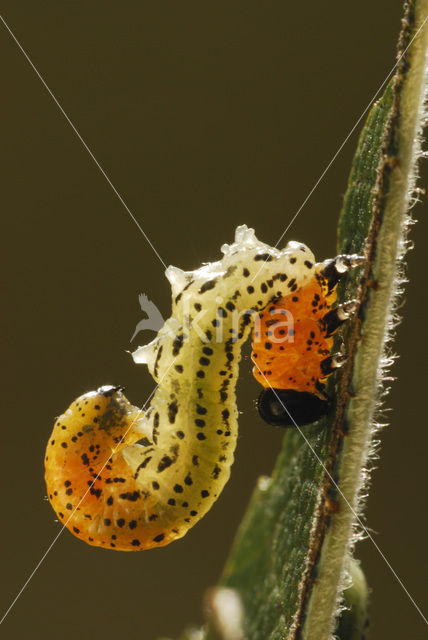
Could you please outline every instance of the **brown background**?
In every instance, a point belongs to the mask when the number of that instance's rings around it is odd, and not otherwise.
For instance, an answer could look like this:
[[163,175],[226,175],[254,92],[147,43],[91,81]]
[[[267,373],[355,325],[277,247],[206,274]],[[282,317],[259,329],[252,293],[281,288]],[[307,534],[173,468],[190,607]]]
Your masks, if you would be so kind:
[[[401,2],[361,0],[353,9],[339,1],[293,4],[286,2],[109,2],[4,0],[3,15],[166,262],[188,269],[218,258],[220,244],[231,241],[236,224],[253,225],[262,239],[274,244],[392,66],[401,12]],[[126,350],[141,313],[137,296],[143,291],[156,302],[165,316],[169,315],[169,288],[161,265],[5,29],[0,25],[2,80],[2,188],[5,300],[3,405],[2,606],[5,610],[59,530],[45,496],[42,465],[44,449],[54,418],[79,394],[105,383],[122,383],[132,401],[141,406],[154,385],[143,367],[134,366]],[[259,390],[250,377],[248,355],[242,366],[239,405],[243,413],[237,457],[230,482],[213,510],[181,541],[159,551],[125,554],[92,549],[65,533],[54,546],[3,625],[4,638],[135,638],[153,640],[163,634],[177,635],[187,622],[201,622],[201,596],[218,578],[257,476],[270,473],[283,434],[260,423],[252,405]],[[383,552],[419,604],[426,602],[426,393],[426,204],[414,212],[422,220],[411,233],[418,249],[409,256],[409,286],[395,350],[402,355],[393,372],[398,378],[387,401],[389,426],[382,434],[382,460],[375,474],[366,520]],[[373,639],[424,638],[425,624],[369,541],[357,546],[374,593],[372,609]],[[307,243],[320,259],[334,255],[336,221],[356,140],[354,134],[286,236]],[[140,343],[152,338],[148,333],[139,335]]]

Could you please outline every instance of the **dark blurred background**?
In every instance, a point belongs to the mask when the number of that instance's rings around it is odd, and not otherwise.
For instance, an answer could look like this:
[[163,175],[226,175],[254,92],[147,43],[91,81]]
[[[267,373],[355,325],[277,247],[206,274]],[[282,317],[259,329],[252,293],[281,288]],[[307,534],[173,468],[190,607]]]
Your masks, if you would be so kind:
[[[219,257],[220,244],[231,241],[237,224],[252,225],[263,240],[274,244],[394,64],[402,2],[361,0],[352,7],[336,0],[327,3],[245,2],[110,2],[3,0],[2,14],[166,263],[190,269]],[[3,333],[3,561],[2,611],[8,606],[60,529],[45,496],[42,455],[55,418],[76,396],[105,383],[123,383],[131,401],[141,406],[154,386],[144,367],[134,365],[127,351],[153,338],[148,331],[129,344],[137,322],[143,317],[137,295],[144,291],[167,317],[170,307],[170,290],[159,261],[5,29],[0,25],[2,72],[3,239],[5,307]],[[202,592],[217,581],[258,475],[270,474],[283,434],[261,423],[253,407],[258,388],[251,378],[248,354],[241,369],[239,406],[242,411],[239,443],[231,480],[215,507],[184,539],[160,550],[136,553],[107,552],[86,546],[66,532],[57,541],[1,628],[6,638],[134,638],[153,640],[162,635],[176,636],[188,622],[202,623]],[[417,249],[409,255],[409,281],[395,350],[401,356],[392,373],[397,377],[388,400],[390,426],[383,431],[380,468],[374,473],[366,520],[378,544],[418,604],[426,603],[426,410],[426,203],[414,209],[420,221],[411,233]],[[356,547],[372,589],[372,639],[425,638],[426,626],[376,550],[368,540]],[[308,243],[320,260],[335,255],[335,229],[357,136],[355,132],[298,217],[286,237]]]

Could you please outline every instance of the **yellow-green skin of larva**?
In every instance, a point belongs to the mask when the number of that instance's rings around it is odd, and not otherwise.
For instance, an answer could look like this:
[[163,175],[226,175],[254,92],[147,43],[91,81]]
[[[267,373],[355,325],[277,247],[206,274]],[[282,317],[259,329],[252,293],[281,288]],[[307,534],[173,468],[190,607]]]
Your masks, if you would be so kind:
[[[167,506],[170,497],[189,503],[188,509],[166,507],[163,519],[179,530],[179,538],[209,510],[229,478],[237,439],[238,419],[235,391],[242,346],[251,331],[252,318],[250,314],[241,315],[239,324],[234,319],[238,314],[252,309],[258,314],[275,298],[302,286],[314,275],[315,258],[306,246],[293,242],[280,252],[258,241],[253,230],[242,226],[237,229],[234,245],[222,247],[223,260],[186,273],[171,268],[166,272],[172,284],[173,302],[172,315],[151,344],[133,353],[135,362],[145,362],[159,386],[151,402],[150,412],[145,416],[145,426],[153,427],[154,416],[159,413],[159,426],[156,430],[157,447],[150,462],[139,475],[137,481],[147,488],[147,481],[158,480],[160,501]],[[145,458],[144,451],[130,446],[124,452],[124,457],[135,471]],[[165,454],[176,460],[159,474],[158,465]],[[172,488],[177,485],[184,489],[178,496]],[[169,415],[171,404],[177,407],[173,417]],[[197,511],[197,515],[185,522],[191,511]],[[185,480],[189,475],[194,484],[187,486]],[[184,439],[177,438],[177,431],[184,433]],[[179,347],[178,342],[183,335],[187,337]],[[215,321],[222,322],[222,327],[214,327]],[[176,458],[173,448],[179,446]],[[222,339],[216,342],[216,332]],[[193,326],[196,317],[198,330]]]
[[[131,538],[126,526],[117,527],[119,509],[116,505],[113,518],[108,511],[108,526],[97,525],[98,536],[94,536],[94,525],[90,541],[80,528],[78,536],[92,544],[107,547],[107,541],[114,535],[114,549],[137,550],[161,546],[181,537],[211,508],[229,478],[237,439],[238,417],[235,392],[241,349],[251,330],[252,316],[249,312],[259,313],[273,300],[298,289],[314,276],[315,259],[310,250],[300,243],[291,242],[281,251],[258,241],[252,229],[242,226],[237,229],[234,244],[222,246],[223,259],[188,273],[169,266],[166,274],[172,285],[172,314],[153,341],[132,354],[136,363],[146,363],[158,386],[144,415],[136,417],[135,409],[126,404],[131,427],[125,439],[126,443],[112,456],[113,464],[118,463],[122,473],[125,466],[139,496],[131,504],[113,493],[113,485],[108,486],[109,494],[126,509],[126,522],[137,522]],[[100,523],[105,517],[104,506],[100,504]]]

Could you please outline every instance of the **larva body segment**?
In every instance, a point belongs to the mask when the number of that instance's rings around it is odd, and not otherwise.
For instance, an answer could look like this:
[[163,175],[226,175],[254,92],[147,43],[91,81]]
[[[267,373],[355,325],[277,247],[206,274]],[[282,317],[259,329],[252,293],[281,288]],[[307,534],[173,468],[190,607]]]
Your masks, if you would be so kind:
[[[235,392],[241,348],[249,334],[254,316],[260,314],[272,301],[284,296],[284,292],[294,293],[313,279],[315,266],[314,256],[305,245],[291,242],[281,251],[259,242],[252,229],[242,226],[237,229],[234,244],[222,246],[223,259],[187,273],[171,267],[167,271],[173,294],[172,314],[151,344],[137,349],[133,356],[136,363],[146,363],[158,386],[145,414],[130,405],[118,388],[104,388],[81,397],[56,422],[46,455],[46,481],[51,502],[59,517],[74,534],[92,545],[123,550],[138,550],[161,546],[181,537],[209,510],[228,480],[236,446],[238,424]],[[78,507],[68,523],[68,516]]]
[[[330,400],[325,389],[326,379],[347,359],[343,353],[331,354],[334,333],[350,316],[357,308],[354,300],[335,307],[337,283],[347,270],[365,261],[363,257],[341,255],[332,260],[315,264],[313,278],[294,292],[288,292],[271,304],[261,313],[259,326],[254,329],[252,346],[253,374],[264,388],[258,399],[259,413],[266,422],[278,426],[299,426],[316,421],[330,410]],[[283,321],[284,315],[292,319],[291,326]]]

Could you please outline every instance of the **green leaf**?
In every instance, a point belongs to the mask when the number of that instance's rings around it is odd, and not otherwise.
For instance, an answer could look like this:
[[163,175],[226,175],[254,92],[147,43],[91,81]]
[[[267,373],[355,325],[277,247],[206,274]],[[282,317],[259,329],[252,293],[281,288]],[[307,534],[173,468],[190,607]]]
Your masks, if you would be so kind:
[[[428,13],[428,0],[415,0],[407,3],[398,48],[400,59],[394,76],[379,101],[373,106],[359,140],[338,226],[338,252],[366,254],[367,261],[362,270],[356,270],[339,290],[339,301],[358,298],[359,311],[347,328],[344,338],[348,361],[331,390],[338,402],[332,415],[312,426],[288,432],[271,479],[260,480],[239,530],[220,584],[236,590],[241,598],[245,614],[244,637],[250,640],[278,640],[282,639],[327,640],[335,630],[345,587],[349,587],[349,580],[356,514],[362,514],[361,491],[367,489],[366,470],[375,430],[374,413],[379,401],[379,384],[386,370],[385,346],[390,334],[395,298],[401,287],[399,263],[404,253],[408,210],[415,190],[415,166],[420,153],[420,134],[424,119],[425,55],[428,39],[428,29],[426,24],[411,45],[412,40]],[[340,624],[342,638],[363,638],[365,618],[365,606],[360,588],[359,615],[343,614]],[[211,630],[208,637],[219,637]]]

